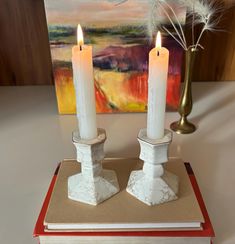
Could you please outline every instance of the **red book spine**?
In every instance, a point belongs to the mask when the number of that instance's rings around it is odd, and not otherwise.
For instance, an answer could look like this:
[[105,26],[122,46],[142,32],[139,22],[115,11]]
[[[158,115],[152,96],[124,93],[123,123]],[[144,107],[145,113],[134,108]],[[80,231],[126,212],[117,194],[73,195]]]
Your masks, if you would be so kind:
[[49,203],[52,192],[56,181],[57,175],[59,170],[60,164],[58,164],[57,168],[54,174],[50,184],[49,187],[48,191],[45,198],[38,218],[34,229],[33,236],[36,237],[44,233],[44,220]]

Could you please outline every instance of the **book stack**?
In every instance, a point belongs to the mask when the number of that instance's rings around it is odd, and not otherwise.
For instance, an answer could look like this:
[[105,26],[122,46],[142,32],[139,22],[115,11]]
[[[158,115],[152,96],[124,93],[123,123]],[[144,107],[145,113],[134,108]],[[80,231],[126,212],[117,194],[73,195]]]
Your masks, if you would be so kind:
[[66,160],[60,163],[53,177],[34,230],[34,236],[39,238],[40,244],[96,243],[146,243],[150,244],[154,243],[175,244],[210,244],[214,236],[214,232],[194,174],[189,163],[184,163],[177,159],[170,159],[165,168],[171,172],[179,176],[180,184],[179,199],[174,201],[154,206],[148,206],[128,194],[125,190],[131,170],[142,169],[142,162],[138,159],[106,159],[103,164],[103,168],[115,170],[119,179],[120,192],[106,201],[96,206],[88,205],[68,199],[67,194],[67,180],[69,176],[76,174],[80,171],[80,164],[73,160]]

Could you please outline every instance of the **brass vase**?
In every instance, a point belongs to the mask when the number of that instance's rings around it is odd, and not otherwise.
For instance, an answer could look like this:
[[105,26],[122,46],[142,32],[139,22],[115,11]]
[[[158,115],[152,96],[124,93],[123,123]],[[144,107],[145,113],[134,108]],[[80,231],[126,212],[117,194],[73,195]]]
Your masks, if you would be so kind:
[[195,125],[189,122],[187,118],[187,116],[191,113],[193,105],[191,84],[192,74],[194,64],[195,56],[197,52],[197,50],[192,48],[188,50],[187,50],[185,54],[185,72],[184,79],[183,88],[182,92],[178,109],[178,111],[181,117],[179,121],[173,122],[170,126],[170,128],[174,131],[179,134],[186,134],[193,133],[196,129]]

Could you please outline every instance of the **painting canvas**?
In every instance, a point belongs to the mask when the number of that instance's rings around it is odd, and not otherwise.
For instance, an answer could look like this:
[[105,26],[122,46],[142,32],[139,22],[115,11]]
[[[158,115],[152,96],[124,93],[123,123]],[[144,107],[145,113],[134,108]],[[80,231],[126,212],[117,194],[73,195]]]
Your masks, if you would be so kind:
[[[76,112],[76,101],[72,75],[71,52],[72,46],[76,44],[76,32],[77,24],[80,23],[83,29],[85,39],[85,43],[93,46],[93,56],[96,108],[97,112],[102,113],[125,112],[145,112],[147,108],[148,76],[148,53],[154,46],[154,39],[149,36],[146,30],[147,28],[145,22],[147,17],[148,7],[147,1],[134,0],[130,0],[120,5],[116,5],[112,1],[104,0],[45,0],[45,4],[47,19],[56,90],[59,112],[62,114],[72,114]],[[180,47],[171,37],[164,34],[162,42],[164,46],[168,48],[170,53],[167,94],[167,110],[174,110],[178,107],[181,75],[182,51]],[[181,21],[185,21],[185,9],[179,13]],[[163,18],[163,16],[158,16],[158,18]]]

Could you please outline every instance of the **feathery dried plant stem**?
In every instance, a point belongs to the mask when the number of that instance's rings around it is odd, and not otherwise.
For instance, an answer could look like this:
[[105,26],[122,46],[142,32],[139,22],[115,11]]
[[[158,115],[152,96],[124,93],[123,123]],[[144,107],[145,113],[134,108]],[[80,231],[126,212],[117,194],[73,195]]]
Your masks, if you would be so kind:
[[[181,44],[181,47],[182,45],[184,49],[187,50],[187,48],[186,44],[179,33],[179,32],[171,18],[164,7],[163,7],[161,3],[159,1],[159,5],[162,9],[166,15],[170,22],[177,34],[180,40]],[[173,35],[168,29],[168,34],[171,34],[172,37]],[[163,29],[167,30],[166,28]],[[175,38],[174,38],[175,40],[177,39]]]
[[209,20],[209,18],[203,27],[199,36],[195,45],[194,46],[194,47],[196,50],[199,45],[199,43],[203,34],[206,29],[206,26]]
[[165,27],[162,28],[177,42],[184,50],[187,50],[187,47],[186,47],[182,44],[180,40],[179,40]]
[[194,26],[195,28],[195,15],[194,11],[195,13],[194,7],[195,9],[194,5],[194,1],[193,4],[193,8],[192,23],[192,45],[194,45],[195,41]]
[[[212,2],[204,0],[178,0],[182,6],[188,8],[192,23],[191,22],[192,31],[191,29],[192,41],[192,45],[188,45],[185,36],[182,26],[178,18],[174,9],[171,5],[167,3],[167,0],[148,0],[149,4],[150,12],[150,19],[148,23],[149,30],[149,34],[153,34],[153,30],[157,25],[154,19],[156,16],[157,6],[159,6],[162,10],[168,19],[171,25],[176,33],[176,35],[173,34],[173,31],[171,31],[164,26],[163,25],[163,29],[185,50],[187,50],[191,48],[195,49],[199,48],[203,48],[200,43],[202,36],[206,30],[212,31],[218,22],[219,21],[212,21],[215,15],[220,9]],[[198,24],[204,24],[198,37],[195,36],[195,26]],[[107,0],[111,2],[116,2],[118,5],[128,1],[129,0]],[[173,14],[173,18],[174,19],[169,15]],[[173,20],[177,20],[175,24]]]
[[156,20],[156,12],[154,10],[156,9],[157,11],[156,1],[154,0],[149,0],[148,3],[149,4],[148,7],[148,19],[147,23],[148,33],[151,39],[152,39],[153,34],[154,30],[155,29],[157,25]]
[[173,8],[165,1],[164,2],[166,5],[170,10],[173,14],[176,20],[181,32],[185,46],[186,48],[187,46],[187,44],[184,32],[181,24],[178,17],[175,12]]

